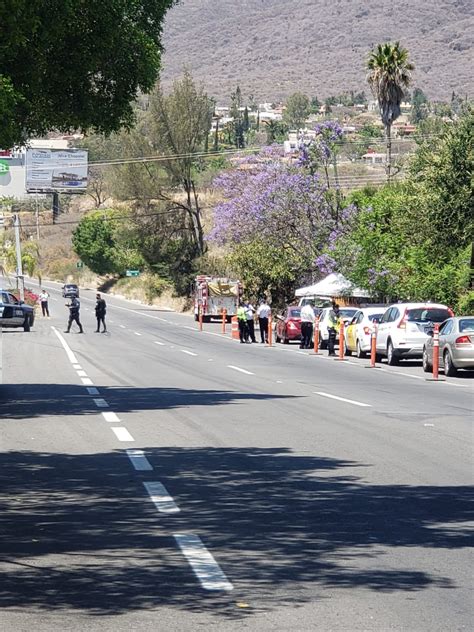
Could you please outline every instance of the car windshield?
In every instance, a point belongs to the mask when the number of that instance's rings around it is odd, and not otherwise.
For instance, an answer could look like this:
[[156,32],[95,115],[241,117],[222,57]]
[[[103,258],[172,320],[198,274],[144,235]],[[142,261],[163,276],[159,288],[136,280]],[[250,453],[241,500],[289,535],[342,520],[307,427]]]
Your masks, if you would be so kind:
[[77,287],[78,286],[74,284],[70,284],[65,286],[66,289],[76,289]]
[[368,315],[368,319],[371,321],[377,320],[380,321],[383,315],[383,313],[377,313],[375,314],[370,314]]
[[464,318],[459,321],[459,331],[463,333],[467,332],[472,333],[474,332],[474,318]]
[[295,309],[292,309],[288,311],[288,317],[291,318],[300,318],[301,314],[301,309],[299,308]]
[[440,323],[446,320],[451,317],[450,313],[447,309],[443,308],[429,308],[424,307],[420,308],[415,308],[407,310],[407,320],[425,323]]
[[352,318],[358,310],[356,309],[352,309],[342,308],[344,309],[340,309],[340,316],[343,318]]

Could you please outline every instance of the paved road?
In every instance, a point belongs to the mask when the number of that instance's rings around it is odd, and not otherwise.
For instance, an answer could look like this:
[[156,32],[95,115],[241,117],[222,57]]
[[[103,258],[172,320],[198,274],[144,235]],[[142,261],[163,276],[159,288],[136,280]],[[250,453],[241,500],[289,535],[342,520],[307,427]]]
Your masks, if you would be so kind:
[[17,631],[84,630],[196,630],[205,626],[218,630],[463,630],[472,628],[472,434],[474,382],[471,375],[437,384],[426,382],[419,365],[365,369],[366,361],[339,362],[288,346],[240,345],[220,335],[220,325],[208,325],[202,334],[188,316],[154,310],[119,299],[108,298],[110,335],[94,334],[93,292],[82,291],[83,321],[87,335],[63,334],[66,312],[56,288],[52,290],[52,320],[38,319],[33,332],[4,331],[2,335],[3,384],[0,388],[1,485],[0,629]]

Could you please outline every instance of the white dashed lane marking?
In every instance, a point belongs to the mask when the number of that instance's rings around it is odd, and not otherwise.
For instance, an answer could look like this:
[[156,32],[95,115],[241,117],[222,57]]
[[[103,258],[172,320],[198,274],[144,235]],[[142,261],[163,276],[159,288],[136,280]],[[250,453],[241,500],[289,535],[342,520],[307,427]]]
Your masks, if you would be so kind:
[[212,591],[229,591],[233,590],[233,586],[229,581],[212,555],[204,545],[198,535],[191,534],[173,534],[178,545],[204,589]]
[[350,399],[344,398],[338,396],[323,392],[313,392],[316,394],[320,395],[320,396],[332,399],[346,403],[362,407],[371,407],[371,405],[369,404]]
[[152,501],[157,509],[161,513],[178,513],[180,510],[167,490],[161,482],[156,481],[152,482],[144,482],[143,484]]
[[120,327],[121,328],[126,329],[126,326],[125,326],[121,324]]
[[128,449],[126,452],[135,470],[140,471],[150,471],[154,469],[144,454],[143,450],[132,449]]
[[161,346],[165,346],[165,343],[158,341],[154,341],[154,344]]
[[131,435],[126,428],[122,427],[112,427],[112,430],[116,436],[119,441],[124,442],[133,442],[135,441],[133,437]]
[[91,386],[93,385],[93,381],[90,378],[86,377],[82,377],[81,380],[83,384],[83,385],[87,386]]
[[249,375],[254,375],[254,373],[233,365],[227,365],[228,367],[229,368],[242,373]]
[[77,373],[79,377],[87,377],[87,375],[86,371],[82,370],[77,370]]
[[102,412],[102,416],[104,417],[105,421],[112,423],[120,423],[120,420],[116,414],[117,413],[111,412]]
[[134,332],[135,335],[139,336],[143,335],[142,334],[138,332]]
[[186,350],[182,349],[181,352],[188,355],[193,356],[197,356],[197,354],[193,352]]

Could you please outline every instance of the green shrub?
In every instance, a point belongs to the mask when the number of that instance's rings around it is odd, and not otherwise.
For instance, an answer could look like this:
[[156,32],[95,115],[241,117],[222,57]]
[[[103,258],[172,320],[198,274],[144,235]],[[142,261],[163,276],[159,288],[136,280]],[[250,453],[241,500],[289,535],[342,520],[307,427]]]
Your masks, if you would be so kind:
[[457,304],[456,315],[474,315],[474,290],[471,290],[460,296]]

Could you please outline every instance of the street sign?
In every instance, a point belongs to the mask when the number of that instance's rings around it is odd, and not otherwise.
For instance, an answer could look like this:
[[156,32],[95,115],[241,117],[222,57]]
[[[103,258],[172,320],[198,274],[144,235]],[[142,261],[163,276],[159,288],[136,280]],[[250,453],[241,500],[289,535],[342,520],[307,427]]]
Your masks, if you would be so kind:
[[126,276],[129,277],[137,277],[140,275],[140,271],[138,270],[126,270]]
[[10,168],[9,163],[7,160],[0,159],[0,176],[2,175],[6,175],[9,171]]
[[83,262],[82,261],[78,261],[76,264],[76,266],[78,269],[82,269],[84,266]]

